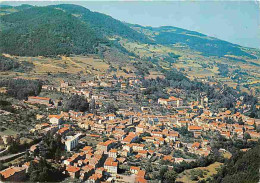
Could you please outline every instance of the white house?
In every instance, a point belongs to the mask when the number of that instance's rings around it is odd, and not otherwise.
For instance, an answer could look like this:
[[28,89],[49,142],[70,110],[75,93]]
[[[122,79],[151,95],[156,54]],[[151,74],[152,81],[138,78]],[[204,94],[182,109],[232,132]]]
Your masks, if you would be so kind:
[[65,149],[68,151],[70,151],[78,145],[78,141],[80,136],[82,135],[80,133],[74,136],[69,136],[65,137],[68,139],[65,141]]

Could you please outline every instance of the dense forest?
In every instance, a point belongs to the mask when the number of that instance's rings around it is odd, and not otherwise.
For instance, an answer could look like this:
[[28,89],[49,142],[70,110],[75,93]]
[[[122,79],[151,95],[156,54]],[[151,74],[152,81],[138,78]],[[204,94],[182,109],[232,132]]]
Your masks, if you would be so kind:
[[6,15],[0,17],[0,21],[3,28],[0,34],[0,50],[2,53],[6,53],[23,56],[36,56],[40,55],[45,56],[49,56],[61,54],[66,55],[73,53],[76,54],[95,53],[97,47],[100,42],[104,41],[104,39],[97,35],[93,29],[88,25],[72,15],[64,12],[64,11],[55,9],[50,7],[35,7],[33,8],[27,9],[14,13]]
[[79,18],[90,25],[99,34],[107,36],[113,36],[117,35],[131,40],[147,43],[152,41],[149,39],[144,35],[132,29],[128,26],[122,22],[113,18],[110,16],[100,13],[97,12],[93,12],[81,6],[68,4],[62,4],[60,5],[56,5],[53,7],[59,8],[66,11],[67,12],[73,14],[80,15]]
[[[10,7],[2,7],[0,10],[4,15],[0,17],[0,43],[0,51],[16,55],[36,56],[40,55],[45,56],[49,56],[61,54],[67,55],[72,53],[74,54],[97,53],[99,43],[113,43],[105,38],[119,36],[127,39],[131,41],[136,41],[144,43],[171,45],[176,43],[180,43],[187,46],[191,49],[200,52],[206,56],[217,56],[222,57],[226,55],[230,55],[254,57],[241,49],[239,45],[234,44],[204,35],[204,34],[175,27],[167,26],[155,28],[151,27],[145,27],[124,23],[109,16],[98,12],[93,12],[86,8],[81,6],[69,4],[62,4],[43,7],[37,7],[24,5],[12,8],[15,13],[9,13]],[[148,31],[153,33],[148,35],[144,34]]]

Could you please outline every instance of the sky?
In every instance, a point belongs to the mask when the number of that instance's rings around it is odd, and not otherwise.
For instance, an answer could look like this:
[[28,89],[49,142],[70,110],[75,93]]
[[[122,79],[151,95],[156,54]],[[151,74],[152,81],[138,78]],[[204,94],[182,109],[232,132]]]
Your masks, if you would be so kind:
[[26,4],[38,5],[39,6],[53,4],[69,3],[81,5],[91,10],[103,13],[125,22],[147,26],[152,26],[156,27],[161,26],[173,26],[195,31],[240,45],[248,47],[260,48],[260,1],[178,1],[111,1],[107,0],[103,1],[87,1],[16,1],[12,2],[2,1],[1,4],[15,5]]

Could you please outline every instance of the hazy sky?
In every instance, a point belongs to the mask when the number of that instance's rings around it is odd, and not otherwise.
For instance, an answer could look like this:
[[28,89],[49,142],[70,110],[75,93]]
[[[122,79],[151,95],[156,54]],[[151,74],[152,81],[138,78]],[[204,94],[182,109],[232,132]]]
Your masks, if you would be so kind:
[[71,3],[81,5],[86,7],[93,11],[104,13],[122,21],[137,24],[149,26],[158,26],[169,25],[196,31],[244,46],[260,48],[260,9],[259,2],[253,1],[144,1],[100,1],[96,2],[90,1],[58,1],[40,2],[32,1],[28,2],[24,1],[23,2],[17,1],[15,2],[2,2],[2,4],[13,4],[17,5],[26,3],[36,5],[42,5],[66,3]]

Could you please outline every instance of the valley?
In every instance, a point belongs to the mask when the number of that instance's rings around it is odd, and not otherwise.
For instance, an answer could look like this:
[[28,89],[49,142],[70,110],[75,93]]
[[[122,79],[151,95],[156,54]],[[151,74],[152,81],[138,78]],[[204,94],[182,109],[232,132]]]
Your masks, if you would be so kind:
[[125,23],[107,15],[92,11],[82,6],[70,4],[63,4],[38,7],[29,5],[13,6],[0,6],[0,154],[0,181],[61,182],[134,182],[138,183],[199,182],[227,183],[232,182],[258,182],[260,135],[260,49],[247,48],[196,32],[170,26],[154,27],[147,27]]

